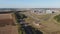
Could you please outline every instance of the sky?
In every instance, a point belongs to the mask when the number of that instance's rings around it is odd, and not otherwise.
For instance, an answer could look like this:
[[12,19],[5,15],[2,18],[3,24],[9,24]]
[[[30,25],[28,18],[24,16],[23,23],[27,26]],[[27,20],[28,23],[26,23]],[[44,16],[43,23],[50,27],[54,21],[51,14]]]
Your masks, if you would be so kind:
[[0,0],[0,8],[60,8],[60,0]]

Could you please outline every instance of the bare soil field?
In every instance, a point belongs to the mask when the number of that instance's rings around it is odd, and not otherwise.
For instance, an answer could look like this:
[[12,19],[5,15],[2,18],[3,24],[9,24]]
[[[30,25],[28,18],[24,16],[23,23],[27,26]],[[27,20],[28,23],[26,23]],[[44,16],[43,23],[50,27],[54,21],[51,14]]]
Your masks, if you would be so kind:
[[0,34],[18,34],[17,27],[15,26],[9,25],[7,25],[3,27],[0,27]]
[[12,14],[13,13],[9,14],[0,14],[0,20],[3,19],[12,19],[12,15],[11,17]]
[[13,19],[12,14],[0,14],[0,34],[18,34],[18,30],[16,25]]

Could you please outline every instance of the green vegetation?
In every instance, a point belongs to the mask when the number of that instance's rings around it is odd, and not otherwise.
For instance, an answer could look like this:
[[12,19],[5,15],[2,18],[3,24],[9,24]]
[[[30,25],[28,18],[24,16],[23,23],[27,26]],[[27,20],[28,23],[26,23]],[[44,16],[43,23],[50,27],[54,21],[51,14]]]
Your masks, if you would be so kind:
[[15,14],[17,22],[19,22],[19,19],[23,19],[28,17],[26,16],[25,15],[18,12],[15,12]]
[[22,29],[20,24],[18,24],[19,28],[18,26],[18,33],[21,34],[26,34],[25,31],[24,29],[23,31],[23,27]]
[[25,15],[18,12],[13,13],[15,14],[16,20],[18,24],[17,23],[18,27],[18,33],[21,34],[26,34],[25,31],[25,29],[24,31],[20,23],[20,19],[23,19],[28,17],[26,16]]
[[[18,24],[18,33],[21,34],[27,34],[24,29],[23,29],[21,24],[19,22],[20,20],[18,19],[22,19],[26,18],[27,20],[25,21],[30,21],[30,24],[33,20],[34,22],[34,19],[30,17],[28,19],[26,15],[25,17],[25,15],[18,12],[15,13],[15,14]],[[39,33],[40,34],[40,31],[36,30],[35,28],[31,27],[33,34],[35,34]],[[37,31],[38,31],[38,32],[37,33]],[[42,32],[41,31],[41,33],[42,33]]]
[[60,14],[58,15],[57,15],[53,18],[56,20],[58,21],[56,22],[60,22]]
[[27,18],[25,15],[18,12],[15,13],[15,14],[17,17],[17,19],[22,19]]

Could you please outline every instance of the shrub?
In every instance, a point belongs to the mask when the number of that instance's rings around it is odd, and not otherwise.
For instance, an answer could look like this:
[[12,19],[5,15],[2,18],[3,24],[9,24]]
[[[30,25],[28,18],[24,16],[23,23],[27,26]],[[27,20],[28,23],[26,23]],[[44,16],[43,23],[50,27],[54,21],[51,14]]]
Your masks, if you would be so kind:
[[53,18],[58,22],[60,22],[60,13],[59,15],[57,15]]

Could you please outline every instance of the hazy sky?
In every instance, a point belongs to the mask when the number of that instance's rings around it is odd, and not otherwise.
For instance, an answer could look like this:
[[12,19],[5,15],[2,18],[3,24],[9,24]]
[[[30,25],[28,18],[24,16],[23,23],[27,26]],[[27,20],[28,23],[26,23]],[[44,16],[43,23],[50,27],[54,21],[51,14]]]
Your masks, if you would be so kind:
[[0,0],[0,8],[60,8],[60,0]]

